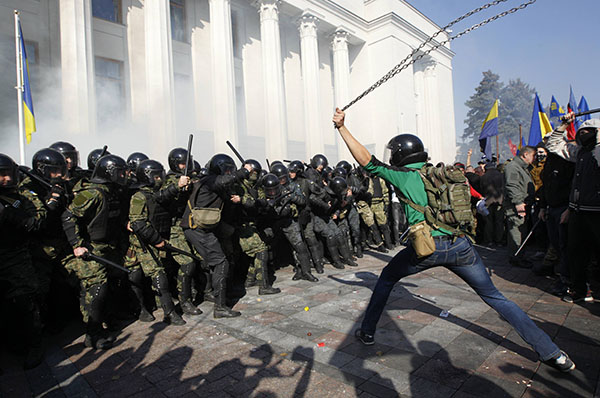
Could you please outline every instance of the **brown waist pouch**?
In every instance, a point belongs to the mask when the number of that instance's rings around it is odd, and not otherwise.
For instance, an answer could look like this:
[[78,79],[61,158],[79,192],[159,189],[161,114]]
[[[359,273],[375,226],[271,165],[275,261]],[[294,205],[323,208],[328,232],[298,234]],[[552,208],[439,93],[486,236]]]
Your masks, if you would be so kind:
[[435,242],[431,234],[431,230],[430,226],[425,222],[427,221],[423,221],[416,224],[410,226],[408,237],[416,253],[418,258],[426,257],[434,253],[436,249]]

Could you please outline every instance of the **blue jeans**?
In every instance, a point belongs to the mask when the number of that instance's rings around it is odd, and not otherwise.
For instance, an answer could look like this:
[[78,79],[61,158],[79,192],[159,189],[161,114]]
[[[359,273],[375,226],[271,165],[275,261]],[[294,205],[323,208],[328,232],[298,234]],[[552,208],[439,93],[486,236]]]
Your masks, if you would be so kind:
[[374,334],[376,326],[385,306],[393,286],[402,278],[438,266],[444,266],[453,272],[467,283],[482,299],[486,303],[499,313],[538,354],[542,360],[547,360],[556,356],[560,351],[547,334],[543,331],[513,302],[504,297],[493,284],[480,257],[467,238],[457,238],[455,242],[447,238],[435,237],[436,251],[431,255],[421,259],[417,258],[414,249],[410,246],[399,252],[382,271],[371,297],[361,328],[365,333]]

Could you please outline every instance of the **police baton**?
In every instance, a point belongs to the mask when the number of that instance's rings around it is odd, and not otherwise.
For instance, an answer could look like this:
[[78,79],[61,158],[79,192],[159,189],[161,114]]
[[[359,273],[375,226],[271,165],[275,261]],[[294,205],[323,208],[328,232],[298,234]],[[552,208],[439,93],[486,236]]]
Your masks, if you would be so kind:
[[[597,109],[594,109],[582,112],[576,113],[575,112],[574,117],[578,117],[600,112],[600,108],[595,108]],[[560,119],[562,122],[566,121],[566,116],[561,116]]]
[[203,259],[193,254],[186,251],[173,246],[171,244],[165,243],[164,248],[166,250],[174,252],[191,258],[196,261],[201,262],[203,261]]
[[86,261],[94,261],[103,265],[111,267],[127,273],[128,275],[132,271],[114,262],[99,256],[93,254],[88,251],[88,252],[81,257]]
[[145,253],[149,252],[154,261],[159,267],[159,268],[163,266],[162,265],[155,252],[150,249],[140,236],[138,232],[134,231],[133,230],[134,235],[135,235],[139,242],[143,252]]
[[28,176],[39,183],[45,187],[49,189],[52,189],[53,185],[48,182],[41,177],[35,174],[29,170],[24,166],[18,166],[19,171]]
[[188,140],[187,152],[186,157],[186,162],[184,172],[184,176],[188,176],[190,160],[191,156],[191,152],[193,139],[193,134],[190,134]]
[[236,156],[240,161],[243,164],[245,161],[243,157],[241,155],[231,143],[231,142],[227,140],[226,143],[230,148]]
[[541,221],[542,220],[538,218],[537,222],[534,225],[525,239],[521,245],[518,249],[514,256],[518,256],[520,252],[521,252],[525,245],[532,235],[534,231],[538,225]]

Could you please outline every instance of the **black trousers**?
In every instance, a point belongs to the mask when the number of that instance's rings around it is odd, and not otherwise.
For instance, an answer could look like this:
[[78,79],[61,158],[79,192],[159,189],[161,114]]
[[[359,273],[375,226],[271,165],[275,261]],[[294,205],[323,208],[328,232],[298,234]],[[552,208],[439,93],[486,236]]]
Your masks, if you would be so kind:
[[574,211],[571,209],[569,214],[568,233],[568,257],[569,267],[574,293],[577,295],[585,295],[587,292],[587,287],[588,277],[587,272],[590,261],[591,253],[600,247],[600,212],[584,211]]
[[214,291],[215,302],[219,305],[225,305],[226,295],[226,280],[229,268],[229,263],[217,238],[213,232],[209,230],[198,229],[185,229],[184,234],[189,243],[196,249],[207,265],[211,270],[212,280],[212,284]]

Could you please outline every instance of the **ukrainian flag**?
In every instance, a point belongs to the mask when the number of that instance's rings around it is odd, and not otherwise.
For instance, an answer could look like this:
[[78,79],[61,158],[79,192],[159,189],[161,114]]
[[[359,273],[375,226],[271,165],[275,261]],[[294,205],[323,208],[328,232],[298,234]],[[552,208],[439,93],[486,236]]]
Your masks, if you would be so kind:
[[482,125],[482,130],[479,139],[481,151],[485,153],[486,158],[491,160],[492,156],[491,142],[488,138],[498,135],[498,98],[494,103],[485,120]]
[[36,131],[36,126],[30,85],[29,80],[28,64],[25,45],[21,28],[20,20],[19,24],[21,59],[21,63],[23,95],[23,105],[25,131],[27,143],[31,143],[31,134]]
[[552,128],[549,120],[543,109],[541,102],[537,93],[536,93],[534,102],[534,106],[531,123],[528,142],[528,146],[535,146],[541,142],[545,135],[552,132]]
[[550,106],[550,117],[560,117],[565,115],[565,112],[563,108],[559,105],[554,96],[552,96],[552,98]]

